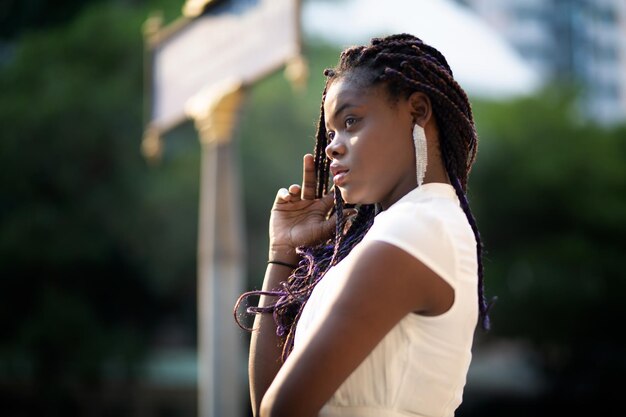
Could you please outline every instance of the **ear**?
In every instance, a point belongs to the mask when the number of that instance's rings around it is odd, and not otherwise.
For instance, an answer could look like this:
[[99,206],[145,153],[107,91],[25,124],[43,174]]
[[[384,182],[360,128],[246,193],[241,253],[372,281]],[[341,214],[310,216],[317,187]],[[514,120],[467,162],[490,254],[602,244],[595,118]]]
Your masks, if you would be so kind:
[[416,123],[425,128],[427,123],[429,122],[432,116],[432,105],[429,97],[425,94],[421,92],[413,92],[409,97],[407,101],[412,118],[414,123]]

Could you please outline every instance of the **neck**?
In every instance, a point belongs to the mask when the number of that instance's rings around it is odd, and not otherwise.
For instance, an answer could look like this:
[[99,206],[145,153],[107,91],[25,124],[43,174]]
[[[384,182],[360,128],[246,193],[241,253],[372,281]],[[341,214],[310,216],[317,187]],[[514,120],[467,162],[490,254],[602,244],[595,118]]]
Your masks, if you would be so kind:
[[436,141],[429,141],[427,148],[428,160],[427,169],[424,178],[423,183],[430,183],[434,182],[452,184],[444,165],[439,146],[438,137]]

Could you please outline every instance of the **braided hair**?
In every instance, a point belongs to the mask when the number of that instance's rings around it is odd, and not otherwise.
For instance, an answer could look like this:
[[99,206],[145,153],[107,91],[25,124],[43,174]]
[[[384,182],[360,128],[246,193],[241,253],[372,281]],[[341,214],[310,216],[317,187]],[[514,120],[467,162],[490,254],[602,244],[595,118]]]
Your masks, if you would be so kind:
[[[391,99],[407,98],[416,91],[425,93],[431,100],[434,116],[440,131],[439,139],[443,163],[465,214],[474,233],[477,245],[478,275],[478,296],[480,320],[484,330],[489,329],[488,307],[485,299],[483,281],[482,243],[476,222],[471,212],[466,194],[468,175],[476,156],[477,148],[477,137],[471,107],[466,93],[454,79],[452,71],[445,58],[439,51],[409,33],[371,39],[371,45],[350,47],[342,52],[336,68],[325,69],[326,82],[321,103],[314,154],[316,178],[316,198],[320,198],[329,191],[329,173],[330,161],[325,152],[328,140],[325,124],[324,104],[327,91],[333,81],[348,75],[356,76],[366,87],[384,83]],[[298,266],[280,287],[271,291],[252,291],[242,294],[235,307],[235,320],[245,330],[236,314],[237,309],[243,300],[252,295],[266,295],[279,297],[275,304],[264,307],[247,307],[247,313],[272,313],[277,327],[277,336],[284,340],[282,357],[285,361],[293,347],[296,325],[310,294],[329,268],[341,261],[364,236],[373,223],[377,210],[374,204],[359,205],[356,216],[348,223],[344,213],[344,201],[339,190],[335,188],[335,211],[337,215],[335,235],[327,241],[313,247],[300,247],[295,250],[302,257]]]

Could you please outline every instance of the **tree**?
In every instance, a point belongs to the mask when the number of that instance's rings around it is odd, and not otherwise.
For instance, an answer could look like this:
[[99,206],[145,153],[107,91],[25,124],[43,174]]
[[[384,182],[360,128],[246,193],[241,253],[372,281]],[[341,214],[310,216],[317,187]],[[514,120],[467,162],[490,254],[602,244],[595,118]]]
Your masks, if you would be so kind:
[[626,362],[622,354],[626,345],[616,335],[616,324],[626,319],[626,312],[621,306],[621,296],[626,290],[622,261],[626,246],[626,142],[626,126],[603,127],[579,120],[573,92],[562,89],[549,89],[540,95],[506,103],[481,103],[476,106],[477,124],[481,141],[477,163],[470,180],[470,198],[476,211],[486,250],[485,267],[488,293],[499,298],[492,311],[494,326],[493,335],[530,341],[542,354],[543,365],[555,384],[555,395],[578,394],[572,404],[587,400],[605,398],[617,390],[614,384],[626,369]]
[[[98,409],[103,382],[112,375],[121,383],[119,395],[124,398],[132,394],[124,391],[124,385],[131,383],[147,347],[153,342],[155,325],[173,309],[179,308],[181,291],[193,293],[195,273],[196,182],[192,182],[193,193],[188,193],[188,167],[170,166],[161,175],[148,168],[139,151],[142,129],[143,66],[141,27],[147,11],[119,4],[90,6],[67,26],[26,34],[17,42],[12,56],[0,69],[1,176],[0,181],[0,263],[3,277],[0,281],[0,380],[9,387],[1,395],[5,412],[13,406],[22,413],[76,414],[87,409]],[[21,389],[21,380],[32,388]],[[193,336],[193,319],[189,324]]]

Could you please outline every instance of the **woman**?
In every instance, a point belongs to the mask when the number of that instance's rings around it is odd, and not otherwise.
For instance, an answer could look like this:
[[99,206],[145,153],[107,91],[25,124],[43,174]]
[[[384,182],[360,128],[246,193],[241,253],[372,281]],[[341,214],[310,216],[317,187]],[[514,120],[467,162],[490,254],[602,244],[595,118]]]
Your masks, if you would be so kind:
[[[373,39],[370,45],[345,49],[336,68],[325,71],[327,81],[323,96],[314,155],[304,155],[303,183],[278,191],[271,213],[269,260],[262,291],[254,291],[241,296],[260,295],[259,306],[247,310],[256,314],[251,341],[249,370],[252,407],[255,415],[304,417],[311,416],[452,416],[460,402],[470,361],[473,334],[479,315],[485,328],[489,327],[482,287],[481,241],[465,195],[468,173],[476,155],[477,139],[470,105],[464,91],[455,81],[444,56],[412,35],[405,34]],[[334,188],[328,189],[331,176]]]

